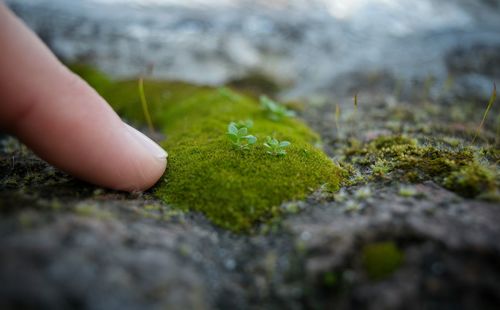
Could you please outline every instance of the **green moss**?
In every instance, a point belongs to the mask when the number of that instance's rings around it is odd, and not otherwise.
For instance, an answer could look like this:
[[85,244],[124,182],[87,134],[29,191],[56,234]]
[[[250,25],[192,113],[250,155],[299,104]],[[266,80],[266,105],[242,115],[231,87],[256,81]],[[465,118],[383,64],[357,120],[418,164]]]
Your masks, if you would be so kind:
[[[319,140],[318,135],[297,119],[288,118],[278,122],[268,119],[256,99],[240,94],[227,88],[215,89],[171,82],[145,81],[145,93],[154,125],[162,130],[168,138],[161,144],[169,153],[167,173],[155,190],[157,196],[183,210],[195,210],[203,213],[215,224],[234,231],[247,231],[256,223],[269,221],[281,213],[279,205],[286,201],[302,199],[325,184],[331,190],[337,190],[343,170],[337,166],[320,150],[314,146]],[[137,87],[137,81],[114,82],[101,89],[101,93],[121,115],[144,125]],[[226,136],[228,122],[253,119],[253,126],[249,131],[259,139],[249,150],[236,150]],[[290,141],[286,156],[278,157],[267,154],[263,144],[267,136],[274,136],[278,139]]]
[[[494,185],[497,185],[495,171],[495,167],[489,167],[475,163],[471,163],[470,165],[466,165],[451,173],[445,178],[443,183],[445,187],[454,191],[458,192],[467,197],[476,197],[482,193],[492,193],[497,192],[498,196],[498,188]],[[492,198],[491,194],[487,196]]]
[[[220,96],[217,92],[209,91],[190,96],[168,109],[164,119],[165,129],[169,137],[163,145],[170,153],[167,177],[157,191],[158,195],[167,201],[176,205],[201,211],[214,223],[233,230],[247,229],[256,223],[277,215],[279,205],[285,201],[304,198],[310,192],[328,182],[334,190],[338,186],[339,170],[322,152],[313,146],[318,137],[303,124],[291,119],[278,123],[266,119],[257,103],[248,97],[236,102],[232,102]],[[225,135],[227,123],[242,120],[252,118],[254,123],[251,133],[257,137],[259,142],[248,151],[235,150]],[[280,140],[286,140],[292,142],[285,157],[270,156],[262,144],[266,136],[273,134]]]
[[347,160],[359,166],[368,168],[371,178],[386,177],[389,173],[393,179],[402,179],[409,182],[421,182],[427,180],[433,180],[445,187],[465,197],[471,198],[479,196],[498,197],[499,177],[498,165],[488,164],[487,159],[478,151],[465,146],[451,148],[443,145],[445,143],[438,143],[422,145],[417,140],[402,136],[383,136],[365,144],[354,141],[345,153]]
[[379,242],[366,245],[362,250],[362,264],[365,271],[369,278],[376,280],[382,279],[390,275],[399,268],[403,261],[403,253],[398,248],[394,242],[388,241],[386,242]]

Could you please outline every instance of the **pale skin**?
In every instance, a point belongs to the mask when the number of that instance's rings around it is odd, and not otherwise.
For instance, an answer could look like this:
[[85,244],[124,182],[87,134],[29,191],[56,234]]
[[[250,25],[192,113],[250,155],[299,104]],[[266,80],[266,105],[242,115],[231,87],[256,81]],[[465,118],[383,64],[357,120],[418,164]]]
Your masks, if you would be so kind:
[[31,149],[40,157],[56,167],[78,178],[100,186],[118,190],[131,191],[143,191],[154,185],[164,173],[167,163],[167,154],[161,147],[138,131],[124,123],[97,92],[63,65],[31,30],[26,27],[0,0],[0,131],[14,135]]

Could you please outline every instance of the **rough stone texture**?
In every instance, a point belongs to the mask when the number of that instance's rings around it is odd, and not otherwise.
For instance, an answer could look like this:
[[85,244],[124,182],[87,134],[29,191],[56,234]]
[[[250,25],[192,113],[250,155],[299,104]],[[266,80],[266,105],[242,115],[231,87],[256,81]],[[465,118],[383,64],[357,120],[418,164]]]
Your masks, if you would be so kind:
[[[2,216],[0,222],[0,294],[3,308],[16,307],[58,309],[76,308],[93,309],[122,309],[167,308],[171,309],[240,308],[322,308],[327,307],[380,309],[462,308],[467,309],[492,307],[500,301],[500,247],[497,241],[500,236],[500,209],[494,204],[465,200],[430,182],[416,186],[417,197],[400,197],[395,186],[372,185],[372,195],[365,199],[356,198],[356,188],[349,188],[343,203],[313,196],[307,201],[298,203],[301,213],[289,215],[269,233],[252,236],[239,236],[214,228],[199,215],[174,213],[168,216],[170,208],[146,195],[136,197],[98,189],[93,192],[90,186],[70,181],[63,175],[52,178],[61,182],[46,186],[21,185],[15,188],[1,187]],[[360,263],[360,250],[363,245],[380,240],[393,240],[404,253],[404,263],[393,275],[380,281],[369,281]],[[35,160],[28,154],[15,157],[16,170]],[[331,288],[324,283],[324,274],[332,272],[338,274],[338,282]],[[39,169],[32,172],[45,176],[51,169],[40,163]],[[360,206],[354,211],[348,206],[353,201]],[[59,188],[53,194],[50,186]]]
[[[407,198],[398,196],[393,188],[378,188],[372,197],[361,203],[361,210],[352,214],[336,203],[329,203],[286,221],[291,230],[304,240],[304,250],[307,254],[304,267],[307,278],[312,282],[314,293],[308,299],[307,305],[330,306],[335,308],[394,309],[492,308],[500,301],[500,277],[498,261],[500,247],[494,242],[500,231],[495,223],[499,220],[500,213],[497,206],[463,200],[431,183],[416,185],[417,192],[426,198]],[[405,259],[402,267],[389,278],[381,281],[369,281],[360,266],[360,249],[364,244],[382,240],[394,240],[403,251]],[[321,282],[326,272],[339,272],[341,278],[337,287],[327,289]]]

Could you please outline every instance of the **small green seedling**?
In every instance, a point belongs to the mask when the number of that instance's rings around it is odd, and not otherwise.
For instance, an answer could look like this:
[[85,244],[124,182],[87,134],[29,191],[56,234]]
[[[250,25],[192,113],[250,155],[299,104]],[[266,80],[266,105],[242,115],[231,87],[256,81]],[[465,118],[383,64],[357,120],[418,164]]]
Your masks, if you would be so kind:
[[492,94],[490,98],[486,109],[483,115],[483,117],[479,126],[476,131],[472,141],[473,144],[481,131],[487,116],[493,104],[496,99],[497,95],[496,87],[496,83],[494,81],[493,85],[493,89]]
[[248,129],[251,129],[253,126],[253,120],[249,119],[243,121],[239,121],[236,123],[236,127],[239,129],[245,127]]
[[225,87],[220,87],[219,89],[218,87],[218,92],[221,96],[226,98],[234,102],[238,101],[242,98],[241,97],[229,88]]
[[247,127],[240,123],[238,124],[234,122],[230,122],[227,128],[227,134],[229,138],[233,145],[239,149],[247,149],[251,145],[256,144],[257,139],[254,135],[248,135],[248,127]]
[[266,96],[262,95],[261,97],[260,95],[260,101],[261,105],[264,109],[268,115],[269,118],[274,121],[280,121],[285,118],[287,117],[291,117],[295,116],[295,112],[286,108],[286,107],[272,100]]
[[138,87],[141,104],[145,119],[151,134],[153,134],[155,131],[150,113],[149,114],[148,103],[145,96],[143,77],[139,78]]
[[285,148],[292,144],[288,141],[279,141],[276,139],[269,136],[268,136],[265,144],[263,145],[269,149],[266,153],[276,156],[285,156],[286,152]]

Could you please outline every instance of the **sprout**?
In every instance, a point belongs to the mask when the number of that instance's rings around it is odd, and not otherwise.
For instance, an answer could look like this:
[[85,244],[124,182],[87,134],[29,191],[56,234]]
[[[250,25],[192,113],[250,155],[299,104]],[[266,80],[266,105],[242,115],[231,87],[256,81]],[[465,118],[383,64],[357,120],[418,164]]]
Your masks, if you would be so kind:
[[248,127],[241,124],[238,124],[234,122],[230,122],[227,128],[227,135],[232,144],[239,149],[247,149],[251,145],[255,144],[258,139],[254,136],[248,134]]
[[287,153],[285,149],[287,147],[291,144],[289,141],[279,141],[276,139],[269,136],[268,136],[266,140],[266,143],[264,143],[264,146],[268,148],[268,149],[267,153],[276,156],[285,156]]
[[283,119],[287,117],[291,117],[295,116],[295,112],[286,108],[286,107],[272,100],[266,96],[262,95],[261,97],[260,95],[260,101],[261,105],[267,113],[268,116],[271,120],[276,121],[280,121]]

